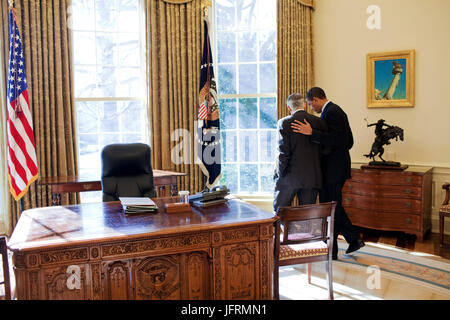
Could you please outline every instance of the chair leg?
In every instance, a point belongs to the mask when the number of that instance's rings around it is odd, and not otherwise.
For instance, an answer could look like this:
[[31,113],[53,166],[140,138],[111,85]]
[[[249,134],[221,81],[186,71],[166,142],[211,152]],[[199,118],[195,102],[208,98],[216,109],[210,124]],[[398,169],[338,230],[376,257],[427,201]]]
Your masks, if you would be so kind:
[[274,268],[274,282],[273,280],[274,286],[274,298],[275,300],[279,300],[279,268],[280,267],[276,266]]
[[444,238],[444,216],[443,212],[440,212],[439,215],[439,221],[440,239],[440,244],[441,248],[443,246]]
[[328,284],[329,301],[330,300],[334,300],[333,286],[332,267],[332,262],[330,258],[327,262],[326,260],[326,272]]
[[307,278],[308,284],[311,284],[311,277],[312,265],[311,263],[307,263]]

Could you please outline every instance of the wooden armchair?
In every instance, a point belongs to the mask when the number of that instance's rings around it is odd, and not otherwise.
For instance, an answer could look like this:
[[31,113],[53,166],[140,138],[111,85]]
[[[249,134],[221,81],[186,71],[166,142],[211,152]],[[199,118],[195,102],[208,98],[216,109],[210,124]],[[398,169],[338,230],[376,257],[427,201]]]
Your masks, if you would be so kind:
[[439,219],[440,239],[440,245],[443,246],[444,238],[444,218],[446,217],[450,217],[450,206],[449,202],[450,194],[450,183],[446,183],[441,187],[446,191],[446,195],[444,201],[441,206],[439,212]]
[[[280,219],[275,223],[274,268],[274,298],[279,300],[279,267],[289,265],[308,263],[308,282],[311,283],[311,263],[322,261],[326,261],[326,269],[328,285],[329,299],[333,301],[332,272],[332,255],[333,241],[334,219],[335,210],[337,202],[334,201],[326,203],[286,207],[279,207],[277,214]],[[284,229],[282,233],[281,229],[281,224]]]
[[3,279],[4,280],[0,281],[0,285],[4,285],[4,287],[5,297],[4,295],[5,300],[11,300],[11,287],[9,269],[8,257],[7,246],[6,237],[2,236],[0,238],[0,255],[2,256],[3,268]]

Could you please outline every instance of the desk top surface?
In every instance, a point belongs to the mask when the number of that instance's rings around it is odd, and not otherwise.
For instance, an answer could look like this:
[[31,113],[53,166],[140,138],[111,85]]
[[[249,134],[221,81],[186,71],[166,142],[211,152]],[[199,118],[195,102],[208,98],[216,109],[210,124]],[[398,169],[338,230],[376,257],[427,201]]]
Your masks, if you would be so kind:
[[[78,176],[72,176],[50,177],[40,177],[38,181],[39,186],[40,185],[66,184],[75,183],[100,182],[100,176],[86,175],[80,175]],[[164,177],[177,176],[185,176],[186,173],[175,172],[171,171],[160,170],[154,169],[153,172],[154,178]]]
[[149,237],[210,230],[241,225],[273,222],[276,218],[274,214],[262,210],[255,206],[238,199],[229,199],[227,203],[204,208],[191,206],[191,212],[173,213],[166,214],[164,204],[176,202],[179,198],[157,198],[153,199],[159,208],[157,213],[145,213],[133,215],[125,215],[120,202],[93,203],[65,206],[58,206],[30,209],[23,212],[13,233],[7,245],[13,251],[25,251],[55,247],[97,243],[133,238],[134,239]]

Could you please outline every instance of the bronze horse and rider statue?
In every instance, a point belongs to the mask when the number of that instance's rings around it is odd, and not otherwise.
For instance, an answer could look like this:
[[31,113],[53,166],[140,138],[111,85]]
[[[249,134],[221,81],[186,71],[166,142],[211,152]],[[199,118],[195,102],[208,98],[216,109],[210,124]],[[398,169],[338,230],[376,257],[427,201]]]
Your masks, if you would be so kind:
[[[371,165],[394,166],[400,166],[400,163],[398,162],[387,161],[382,158],[384,151],[384,146],[392,143],[389,140],[395,139],[397,142],[399,138],[402,142],[404,139],[404,134],[403,129],[397,126],[393,126],[385,123],[385,119],[381,119],[376,122],[377,123],[367,124],[367,127],[375,126],[375,132],[376,136],[371,148],[370,153],[363,156],[373,159],[369,164]],[[374,161],[377,155],[382,161]]]

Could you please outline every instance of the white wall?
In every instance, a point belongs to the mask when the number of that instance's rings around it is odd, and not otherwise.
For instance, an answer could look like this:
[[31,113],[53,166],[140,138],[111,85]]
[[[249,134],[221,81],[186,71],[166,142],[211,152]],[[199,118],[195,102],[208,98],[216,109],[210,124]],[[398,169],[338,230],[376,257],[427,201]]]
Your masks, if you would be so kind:
[[[385,147],[386,157],[406,164],[425,165],[450,168],[450,94],[450,0],[316,0],[316,10],[314,16],[315,77],[317,85],[324,89],[329,99],[341,106],[347,113],[355,138],[355,144],[351,152],[352,160],[356,162],[369,162],[363,155],[369,153],[374,137],[374,127],[366,128],[365,117],[371,123],[382,118],[388,123],[402,127],[405,132],[405,141],[393,141],[391,145]],[[367,108],[366,99],[366,54],[370,53],[400,50],[415,49],[416,57],[415,106],[411,108]],[[365,24],[370,15],[365,12],[369,5],[378,5],[381,10],[381,30],[369,30]]]

